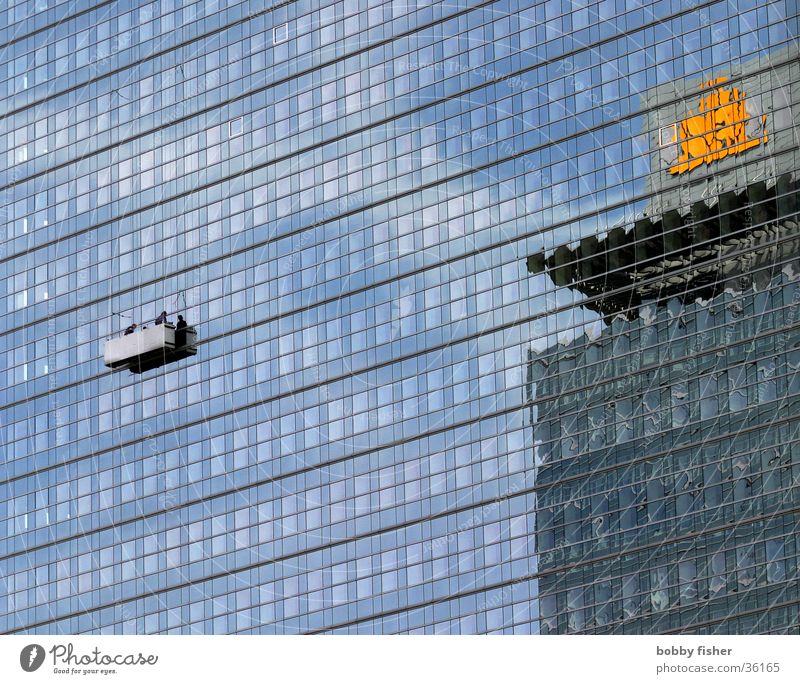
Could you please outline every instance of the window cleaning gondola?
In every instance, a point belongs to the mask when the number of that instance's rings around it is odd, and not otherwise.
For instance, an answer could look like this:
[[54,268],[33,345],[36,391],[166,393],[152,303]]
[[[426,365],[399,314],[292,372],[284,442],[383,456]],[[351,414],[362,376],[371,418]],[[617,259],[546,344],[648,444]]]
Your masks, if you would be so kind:
[[194,327],[189,326],[179,314],[177,326],[168,320],[166,311],[162,311],[151,326],[138,326],[135,322],[130,325],[119,335],[105,341],[104,362],[106,366],[115,370],[127,369],[134,373],[141,373],[195,355],[197,351],[197,333]]

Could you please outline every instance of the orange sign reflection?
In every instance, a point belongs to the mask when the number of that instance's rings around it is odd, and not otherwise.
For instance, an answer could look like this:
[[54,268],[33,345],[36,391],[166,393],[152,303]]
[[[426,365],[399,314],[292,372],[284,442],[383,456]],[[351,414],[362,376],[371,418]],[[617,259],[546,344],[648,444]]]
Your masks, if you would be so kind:
[[[730,155],[735,155],[767,142],[766,115],[762,115],[760,119],[763,135],[749,139],[744,125],[748,118],[745,101],[745,93],[736,88],[728,88],[718,87],[700,100],[697,115],[688,110],[689,116],[680,123],[677,133],[681,151],[676,164],[669,168],[670,174],[680,174],[691,170],[704,163],[709,164]],[[720,78],[707,82],[704,87],[712,87],[725,79]]]

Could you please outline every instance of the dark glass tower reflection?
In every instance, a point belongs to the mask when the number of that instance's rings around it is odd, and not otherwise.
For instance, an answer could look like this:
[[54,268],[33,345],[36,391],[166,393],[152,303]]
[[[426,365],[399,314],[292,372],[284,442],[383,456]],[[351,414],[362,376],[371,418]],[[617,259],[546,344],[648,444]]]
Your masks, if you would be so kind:
[[[700,178],[662,189],[652,206],[627,226],[616,226],[601,237],[585,236],[576,247],[560,246],[547,257],[542,251],[527,258],[528,270],[581,294],[583,308],[598,318],[579,333],[529,353],[528,396],[537,462],[537,522],[541,630],[547,633],[797,633],[800,476],[799,392],[800,332],[797,321],[800,292],[799,192],[793,153],[782,155],[797,142],[791,128],[775,131],[775,151],[764,167],[721,169],[734,183],[726,190],[719,175],[702,171],[728,156],[709,151],[708,142],[732,134],[727,123],[702,132]],[[778,67],[760,81],[784,87],[788,67]],[[703,117],[704,126],[727,106],[718,101]],[[728,84],[709,92],[724,95],[735,90]],[[782,117],[769,105],[774,120]]]
[[[14,0],[0,8],[0,621],[2,633],[477,633],[723,631],[797,631],[796,307],[798,34],[797,2],[646,0],[381,1],[123,0],[112,2]],[[134,322],[151,330],[159,313],[182,314],[197,331],[196,355],[160,364],[104,366],[104,345]]]

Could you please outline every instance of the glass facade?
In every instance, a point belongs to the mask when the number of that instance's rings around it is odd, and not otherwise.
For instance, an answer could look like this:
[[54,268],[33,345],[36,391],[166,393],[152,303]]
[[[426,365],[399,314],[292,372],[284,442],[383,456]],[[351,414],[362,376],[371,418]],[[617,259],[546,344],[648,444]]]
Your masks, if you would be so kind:
[[[239,2],[11,0],[0,9],[0,582],[0,633],[306,633],[797,632],[800,475],[797,189],[800,74],[797,2],[647,0],[353,1]],[[150,326],[160,312],[182,313],[198,333],[198,354],[139,374],[103,366],[103,345],[133,321]]]

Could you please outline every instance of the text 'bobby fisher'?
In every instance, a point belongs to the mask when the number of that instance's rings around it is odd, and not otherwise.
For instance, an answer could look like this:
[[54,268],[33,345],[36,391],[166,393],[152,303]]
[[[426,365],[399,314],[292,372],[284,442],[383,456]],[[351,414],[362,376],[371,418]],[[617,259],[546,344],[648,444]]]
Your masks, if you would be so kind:
[[98,647],[86,654],[76,655],[72,643],[65,645],[57,645],[52,647],[49,652],[53,655],[53,665],[99,666],[120,665],[154,665],[159,660],[157,655],[145,655],[141,653],[117,654],[103,654]]
[[732,648],[721,648],[714,646],[707,647],[702,645],[695,648],[683,647],[684,646],[656,647],[656,655],[680,656],[690,658],[696,653],[697,656],[728,656],[732,654]]

